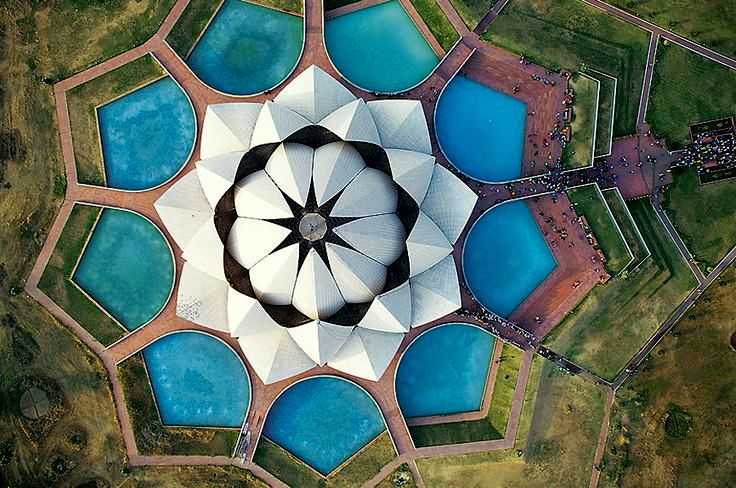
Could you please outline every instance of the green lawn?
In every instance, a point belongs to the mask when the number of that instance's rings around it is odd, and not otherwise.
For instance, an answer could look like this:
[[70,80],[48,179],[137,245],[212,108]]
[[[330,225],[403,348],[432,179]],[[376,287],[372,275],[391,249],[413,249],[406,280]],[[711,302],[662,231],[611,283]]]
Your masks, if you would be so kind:
[[545,344],[553,350],[607,379],[612,379],[626,363],[696,285],[695,280],[676,248],[661,225],[649,201],[644,198],[627,203],[631,212],[652,254],[639,268],[636,272],[615,277],[605,284],[596,286],[586,297],[545,339]]
[[[733,374],[735,352],[729,347],[729,339],[736,329],[736,302],[733,298],[736,293],[736,271],[732,266],[711,286],[671,333],[651,353],[645,367],[618,392],[615,402],[600,488],[636,488],[646,486],[674,486],[708,488],[733,486],[736,461],[736,418],[733,413],[736,402],[736,378]],[[669,416],[678,411],[685,412],[682,428],[674,430]]]
[[734,28],[736,21],[736,3],[732,0],[702,0],[694,2],[686,0],[609,0],[609,3],[631,12],[640,17],[722,53],[732,57],[736,57],[736,32]]
[[411,0],[411,2],[424,21],[435,38],[446,52],[448,51],[460,37],[448,19],[435,0]]
[[573,119],[571,123],[572,133],[572,140],[564,149],[562,155],[564,166],[569,169],[592,165],[595,146],[597,111],[599,100],[599,81],[578,73],[570,80],[570,86],[574,91]]
[[584,216],[606,258],[605,268],[612,277],[622,271],[634,258],[630,252],[614,217],[607,206],[605,201],[596,185],[587,185],[566,191],[571,202],[575,206],[576,214]]
[[79,183],[105,186],[104,166],[100,143],[100,139],[96,107],[130,91],[135,88],[164,76],[165,72],[152,56],[146,55],[79,86],[67,92],[67,100]]
[[585,74],[599,81],[598,115],[596,127],[595,150],[595,156],[600,156],[610,154],[611,150],[614,120],[614,107],[617,90],[617,79],[592,70],[587,70]]
[[137,445],[141,454],[148,455],[212,455],[231,456],[239,434],[239,429],[168,428],[163,426],[157,409],[142,356],[139,352],[118,365],[118,370]]
[[408,465],[404,463],[397,468],[385,479],[378,484],[375,488],[395,488],[399,487],[404,488],[415,488],[416,484]]
[[601,191],[624,237],[634,259],[626,270],[635,269],[638,265],[650,255],[649,251],[620,193],[615,188]]
[[[541,381],[537,378],[538,389],[531,424],[525,445],[518,436],[516,448],[521,450],[497,451],[441,458],[423,459],[416,461],[427,488],[440,488],[520,486],[531,488],[565,487],[576,488],[587,486],[590,479],[594,454],[604,410],[605,396],[602,389],[580,378],[561,373],[552,363],[537,357],[534,372],[541,373]],[[534,382],[530,382],[530,387],[535,388]]]
[[736,180],[731,179],[700,185],[695,168],[675,172],[673,182],[666,190],[664,207],[676,228],[694,257],[705,272],[716,265],[736,243]]
[[253,461],[290,486],[302,488],[347,488],[361,485],[375,476],[382,468],[396,457],[395,449],[388,433],[384,432],[375,439],[345,466],[341,468],[327,479],[323,478],[300,460],[265,437],[260,438]]
[[100,213],[101,209],[94,206],[75,204],[39,283],[39,288],[70,315],[102,344],[108,345],[125,335],[125,330],[106,314],[79,289],[71,280],[73,271]]
[[452,4],[469,29],[473,30],[483,18],[497,2],[499,0],[450,0]]
[[485,40],[519,54],[523,54],[533,61],[550,68],[562,68],[574,72],[586,67],[594,68],[618,78],[614,127],[614,137],[635,133],[636,120],[647,55],[649,40],[648,33],[585,4],[579,0],[513,0],[502,12],[483,36]]
[[492,397],[487,416],[483,419],[479,420],[415,426],[409,428],[413,441],[417,447],[473,442],[503,438],[505,433],[514,392],[523,355],[522,351],[510,344],[505,343],[502,350],[501,359],[498,369]]
[[690,142],[689,125],[726,116],[736,115],[736,72],[681,47],[660,41],[655,65],[647,116],[647,120],[656,134],[665,138],[670,149],[682,148]]

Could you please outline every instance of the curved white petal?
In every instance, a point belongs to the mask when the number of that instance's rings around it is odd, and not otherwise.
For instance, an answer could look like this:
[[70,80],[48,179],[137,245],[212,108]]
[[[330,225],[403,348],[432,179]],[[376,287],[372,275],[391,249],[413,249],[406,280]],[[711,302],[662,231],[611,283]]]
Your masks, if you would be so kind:
[[321,205],[329,200],[346,187],[349,182],[360,172],[365,168],[364,160],[354,147],[343,142],[334,142],[319,147],[315,150],[312,176],[317,204]]
[[435,224],[440,228],[451,243],[456,242],[465,226],[478,199],[477,194],[470,189],[465,183],[440,164],[434,166],[433,175],[425,198],[421,205],[420,209],[430,217]]
[[295,283],[297,275],[299,255],[299,244],[292,244],[265,257],[252,267],[249,274],[252,286],[257,297],[264,302],[275,305],[287,305],[291,303]]
[[390,213],[396,211],[398,203],[398,193],[394,182],[386,173],[373,168],[367,167],[360,172],[347,186],[338,199],[330,214],[333,217],[362,217]]
[[216,230],[213,217],[200,227],[196,233],[183,249],[183,258],[191,264],[201,271],[221,280],[225,280],[224,267],[224,246]]
[[355,99],[354,95],[345,87],[317,66],[313,65],[306,69],[285,86],[281,92],[275,97],[275,102],[288,108],[314,123],[318,122],[325,116],[339,107]]
[[367,105],[372,115],[379,133],[381,142],[384,148],[409,150],[432,154],[431,143],[427,124],[423,108],[419,100],[378,100],[368,102]]
[[202,226],[211,219],[214,213],[199,183],[198,171],[194,170],[186,174],[176,182],[154,203],[154,207],[161,218],[167,231],[181,249],[185,248]]
[[340,291],[346,302],[351,303],[361,303],[369,301],[379,293],[385,284],[387,271],[385,266],[354,250],[328,242],[326,247],[330,268]]
[[377,128],[372,115],[365,102],[361,99],[357,99],[339,108],[320,121],[319,125],[329,130],[342,139],[348,141],[373,143],[380,146],[381,142]]
[[276,219],[293,217],[291,210],[280,190],[264,170],[258,170],[241,179],[235,186],[234,195],[235,208],[238,216],[263,219]]
[[213,277],[199,270],[187,261],[183,267],[178,290],[176,309],[176,315],[194,323],[225,332],[229,332],[227,316],[227,301],[229,286],[227,281]]
[[405,333],[410,329],[412,318],[412,299],[409,280],[395,288],[377,296],[370,306],[362,320],[358,323],[358,327],[387,332],[400,333]]
[[371,330],[360,327],[356,327],[345,343],[328,365],[340,371],[359,377],[374,381],[378,381],[390,363],[400,345],[404,335]]
[[204,159],[235,151],[246,151],[250,149],[251,135],[262,106],[262,103],[225,103],[211,105],[207,107],[202,129],[200,149],[200,157]]
[[296,327],[289,328],[288,332],[305,353],[318,365],[323,365],[332,359],[348,338],[354,328],[316,320]]
[[410,279],[410,283],[412,298],[412,327],[422,325],[445,316],[461,307],[461,296],[454,258],[450,255],[428,270]]
[[404,242],[406,234],[403,225],[396,214],[383,214],[355,220],[334,228],[334,232],[347,243],[360,252],[386,266],[391,265],[402,253],[405,247]]
[[442,231],[427,215],[420,211],[416,222],[406,241],[406,246],[409,260],[410,270],[410,276],[415,276],[427,270],[436,264],[453,251],[453,246],[448,241],[446,237]]
[[239,164],[245,152],[240,151],[227,153],[201,160],[196,163],[197,168],[197,172],[202,189],[209,202],[210,206],[214,209],[221,198],[229,189],[234,182]]
[[417,204],[421,204],[425,197],[432,177],[435,160],[434,156],[418,152],[398,149],[388,149],[386,150],[393,179],[414,199]]
[[266,221],[248,218],[237,218],[234,223],[228,236],[227,249],[235,260],[247,269],[251,268],[284,241],[291,231],[285,227]]
[[251,147],[269,143],[277,143],[281,142],[289,136],[310,124],[310,122],[302,116],[286,107],[270,101],[267,101],[263,106],[258,116],[251,140]]
[[314,151],[310,146],[294,143],[284,143],[278,146],[267,162],[265,170],[280,189],[293,200],[302,206],[306,205],[312,177],[312,166]]
[[296,281],[292,302],[293,306],[305,315],[315,320],[327,318],[344,306],[345,302],[329,269],[315,250],[311,249],[303,262]]

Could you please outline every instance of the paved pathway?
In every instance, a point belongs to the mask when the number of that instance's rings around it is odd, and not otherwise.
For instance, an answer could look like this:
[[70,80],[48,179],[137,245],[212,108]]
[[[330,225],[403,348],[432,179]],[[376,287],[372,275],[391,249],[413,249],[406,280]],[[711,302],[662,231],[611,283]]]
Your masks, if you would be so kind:
[[481,20],[474,30],[475,34],[481,35],[486,32],[491,23],[494,21],[510,1],[511,0],[498,0],[497,2],[485,16]]
[[662,207],[659,195],[655,193],[655,196],[651,199],[653,207],[660,221],[675,244],[681,256],[697,279],[698,283],[702,285],[706,280],[705,276],[679,234],[672,223],[669,217]]
[[645,123],[646,115],[654,70],[654,66],[656,59],[656,53],[660,35],[653,31],[650,36],[650,40],[644,77],[637,118],[637,127],[641,129]]

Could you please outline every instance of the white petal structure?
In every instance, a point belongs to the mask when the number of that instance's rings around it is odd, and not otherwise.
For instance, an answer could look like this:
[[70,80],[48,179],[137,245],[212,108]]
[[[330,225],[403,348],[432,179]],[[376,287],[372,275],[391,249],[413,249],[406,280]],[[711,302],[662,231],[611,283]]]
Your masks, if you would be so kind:
[[402,149],[421,152],[428,154],[432,153],[430,137],[424,112],[420,101],[414,100],[380,100],[367,103],[376,125],[383,147],[387,149]]
[[343,190],[353,178],[357,176],[365,167],[365,163],[362,157],[354,147],[343,142],[336,142],[321,146],[315,150],[312,176],[317,204],[322,205]]
[[427,215],[420,211],[416,222],[406,241],[406,246],[409,259],[410,269],[410,276],[415,276],[429,269],[451,253],[453,248],[442,231]]
[[335,228],[334,232],[347,243],[360,252],[386,266],[391,265],[403,253],[406,234],[402,223],[395,214],[383,214],[375,216],[367,217],[352,221]]
[[299,250],[298,244],[292,244],[273,253],[262,259],[250,269],[250,277],[252,286],[257,297],[264,302],[275,305],[287,305],[291,303],[298,270]]
[[421,204],[425,197],[431,180],[435,164],[435,158],[430,155],[413,151],[397,149],[388,149],[386,150],[393,178],[415,201],[417,204]]
[[200,151],[200,157],[204,159],[235,151],[246,152],[251,146],[251,138],[254,126],[263,105],[259,103],[227,103],[207,106],[203,124]]
[[295,143],[282,143],[271,155],[265,167],[265,171],[282,191],[293,200],[302,206],[306,205],[311,182],[314,151],[311,147]]
[[296,342],[309,357],[317,364],[322,365],[333,359],[336,353],[343,345],[351,334],[353,327],[343,326],[317,320],[299,326],[288,329],[289,333]]
[[426,214],[439,226],[451,242],[456,242],[465,226],[479,197],[457,177],[441,165],[435,165],[431,182],[425,198],[420,208]]
[[299,130],[311,124],[309,121],[297,113],[281,105],[269,101],[264,104],[260,112],[254,128],[251,140],[251,147],[269,143],[278,143]]
[[356,327],[342,348],[338,351],[333,360],[328,363],[333,368],[351,375],[374,381],[378,381],[385,371],[399,347],[404,335],[371,330],[360,327]]
[[346,141],[357,142],[366,142],[380,145],[381,142],[376,124],[370,111],[363,100],[358,99],[343,106],[323,119],[320,123],[321,126],[327,128],[336,135]]
[[326,246],[329,264],[333,275],[344,300],[348,303],[361,303],[369,301],[381,291],[385,284],[387,271],[385,266],[374,260],[354,250],[328,242]]
[[383,172],[373,168],[365,168],[349,183],[338,199],[330,214],[334,217],[360,217],[391,213],[396,211],[398,202],[398,193],[394,183],[390,176]]
[[198,161],[196,164],[201,187],[211,207],[214,209],[223,195],[229,190],[233,183],[241,160],[245,153],[244,151],[236,151],[222,154]]
[[453,256],[447,256],[435,266],[424,272],[410,279],[410,283],[412,299],[412,326],[418,326],[440,318],[460,308],[461,304],[461,297],[456,268]]
[[188,262],[184,263],[178,290],[176,309],[177,315],[194,323],[225,332],[229,332],[227,313],[227,303],[229,287],[227,281],[215,278],[199,270]]
[[228,300],[228,318],[232,335],[238,338],[238,343],[261,380],[267,384],[280,381],[308,370],[317,365],[293,339],[286,328],[280,326],[265,312],[258,301],[240,293],[231,288]]
[[236,211],[239,217],[247,217],[261,219],[277,219],[294,217],[291,210],[280,190],[264,170],[259,170],[245,177],[235,185],[234,199]]
[[237,218],[233,224],[228,237],[227,248],[233,258],[248,270],[274,250],[290,233],[289,229],[267,221],[249,218]]
[[286,107],[299,114],[313,123],[317,122],[340,107],[356,99],[350,91],[317,66],[310,66],[300,74],[281,91],[274,101],[279,104]]
[[153,205],[161,218],[168,232],[180,248],[184,249],[203,225],[211,219],[214,213],[201,187],[196,170],[186,174],[164,193]]
[[[415,100],[383,100],[366,103],[321,69],[313,65],[296,76],[273,100],[262,103],[225,103],[206,107],[196,168],[180,177],[154,204],[168,232],[180,249],[185,262],[178,281],[177,316],[235,337],[252,368],[265,384],[276,382],[325,364],[348,374],[374,381],[382,377],[409,329],[441,318],[461,307],[461,296],[453,249],[476,204],[477,195],[452,173],[434,160],[423,104]],[[312,147],[296,141],[295,134],[308,127],[302,134],[326,134],[332,142]],[[388,157],[388,169],[375,151],[370,145],[380,146]],[[232,191],[235,206],[217,205]],[[224,263],[234,267],[231,257],[243,268],[225,271]],[[342,324],[352,315],[364,314],[354,323]],[[415,212],[417,219],[408,227]]]
[[295,286],[292,302],[294,306],[305,315],[315,320],[328,317],[332,315],[346,304],[340,292],[334,277],[322,259],[313,248],[308,253],[299,272]]

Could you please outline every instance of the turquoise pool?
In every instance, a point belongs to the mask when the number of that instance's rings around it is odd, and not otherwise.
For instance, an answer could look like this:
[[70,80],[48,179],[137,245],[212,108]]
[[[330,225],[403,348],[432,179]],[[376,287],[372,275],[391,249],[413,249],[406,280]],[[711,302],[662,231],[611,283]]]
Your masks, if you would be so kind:
[[134,330],[147,322],[157,314],[167,301],[173,286],[174,264],[169,246],[160,231],[146,219],[135,213],[116,209],[104,209],[73,275],[73,281],[90,295],[128,330]]
[[269,438],[323,474],[327,475],[386,429],[382,416],[375,403],[364,390],[352,383],[336,377],[315,377],[300,382],[287,389],[276,401],[268,414],[263,432]]
[[248,410],[251,392],[248,375],[242,362],[229,347],[217,338],[197,332],[180,332],[165,336],[145,348],[143,354],[163,424],[179,426],[241,427]]
[[246,95],[258,93],[273,88],[286,78],[297,64],[303,45],[303,21],[301,17],[239,0],[226,0],[188,57],[187,63],[198,77],[208,85],[222,92],[235,95]]
[[369,91],[387,93],[404,91],[423,80],[434,68],[438,63],[438,58],[398,0],[394,0],[360,10],[328,20],[325,27],[325,37],[329,56],[340,72],[352,82]]
[[187,161],[195,141],[196,123],[194,112],[186,95],[171,77],[165,77],[98,108],[98,116],[107,186],[125,190],[143,190],[155,187],[166,181],[176,174]]
[[482,403],[495,340],[494,336],[472,325],[460,323],[454,323],[430,329],[413,342],[402,358],[396,375],[396,389],[399,405],[405,418],[452,414],[480,410]]
[[526,104],[512,97],[465,77],[457,75],[445,88],[437,104],[435,116],[435,128],[438,141],[443,151],[451,162],[462,172],[481,181],[498,182],[519,178],[521,174],[527,109]]
[[508,317],[556,267],[556,262],[526,202],[522,201],[513,201],[493,208],[476,221],[468,235],[463,253],[463,266],[467,283],[477,300],[486,308],[503,317]]

